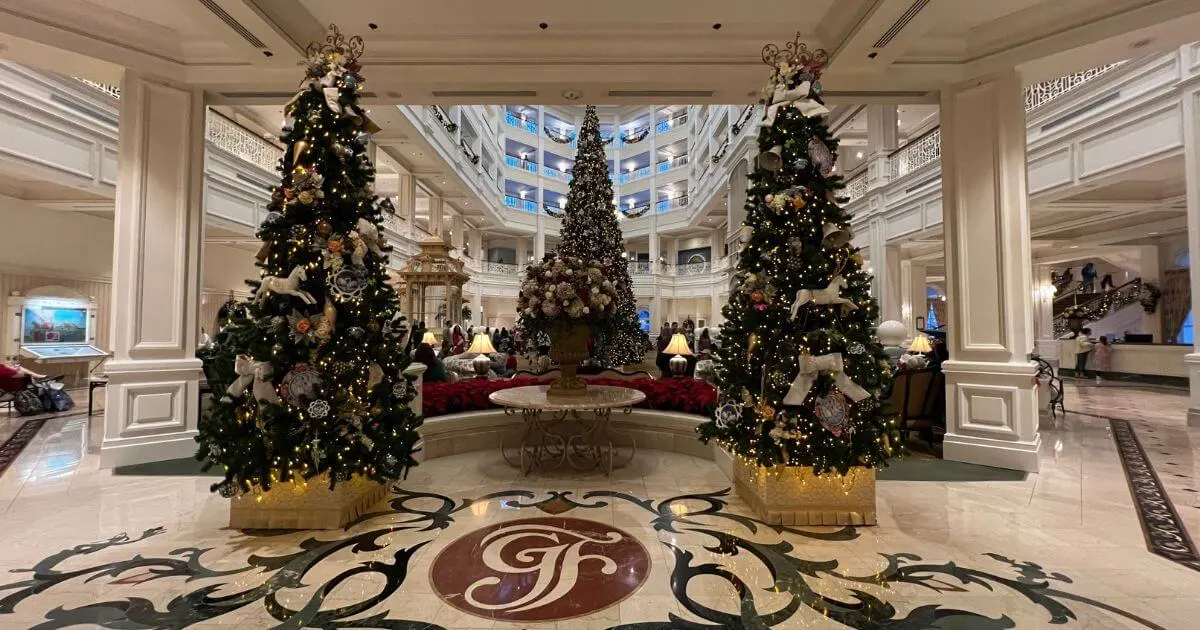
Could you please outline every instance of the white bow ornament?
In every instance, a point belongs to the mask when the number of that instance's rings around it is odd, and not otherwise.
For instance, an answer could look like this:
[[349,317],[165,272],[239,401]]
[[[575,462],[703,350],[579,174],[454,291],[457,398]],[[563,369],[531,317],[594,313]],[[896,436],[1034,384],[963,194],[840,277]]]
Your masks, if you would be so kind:
[[783,401],[784,405],[802,405],[811,391],[819,374],[823,372],[832,374],[837,388],[855,403],[870,397],[870,393],[854,382],[843,371],[843,359],[841,353],[832,353],[813,357],[807,354],[800,354],[800,369]]
[[274,387],[269,379],[273,373],[273,367],[269,361],[256,362],[248,355],[237,355],[235,362],[234,370],[238,377],[227,389],[227,393],[233,397],[240,397],[252,383],[252,392],[255,399],[264,402],[279,404],[280,400]]
[[800,110],[801,114],[807,117],[830,113],[827,108],[811,98],[811,82],[803,81],[796,88],[790,89],[783,83],[777,84],[767,106],[763,120],[759,122],[760,127],[769,127],[773,125],[779,109],[784,107],[793,106]]

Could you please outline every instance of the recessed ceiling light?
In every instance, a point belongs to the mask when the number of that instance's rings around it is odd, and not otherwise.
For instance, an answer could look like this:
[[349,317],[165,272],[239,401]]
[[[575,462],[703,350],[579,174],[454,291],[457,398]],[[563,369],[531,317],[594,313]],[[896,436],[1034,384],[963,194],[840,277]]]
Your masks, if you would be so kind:
[[1149,232],[1149,235],[1155,235],[1159,234],[1159,232]]
[[856,153],[856,158],[858,159],[862,159],[863,157],[863,152],[860,151]]
[[711,27],[715,30],[720,30],[723,24],[719,23],[714,23]]
[[548,23],[542,22],[543,23],[539,23],[538,27],[542,30],[546,30],[549,26]]
[[372,30],[376,30],[378,29],[378,25],[377,24],[372,22],[373,23],[368,23],[368,27]]
[[419,151],[415,151],[411,153],[413,154],[411,155],[418,157],[423,156],[423,152]]

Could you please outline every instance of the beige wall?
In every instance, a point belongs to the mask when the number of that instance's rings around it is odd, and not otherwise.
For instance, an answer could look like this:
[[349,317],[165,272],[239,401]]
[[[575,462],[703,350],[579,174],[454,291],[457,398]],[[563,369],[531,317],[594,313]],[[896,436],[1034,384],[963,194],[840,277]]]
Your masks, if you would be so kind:
[[[113,222],[111,218],[76,212],[62,212],[0,198],[0,223],[6,236],[5,247],[0,248],[0,296],[7,297],[15,291],[23,293],[41,286],[60,285],[76,291],[85,297],[95,298],[97,303],[97,345],[107,349],[111,323],[110,298],[113,238]],[[244,280],[258,277],[252,252],[225,245],[205,245],[204,291],[200,324],[211,332],[217,310],[227,297],[230,288],[243,297],[249,293]]]

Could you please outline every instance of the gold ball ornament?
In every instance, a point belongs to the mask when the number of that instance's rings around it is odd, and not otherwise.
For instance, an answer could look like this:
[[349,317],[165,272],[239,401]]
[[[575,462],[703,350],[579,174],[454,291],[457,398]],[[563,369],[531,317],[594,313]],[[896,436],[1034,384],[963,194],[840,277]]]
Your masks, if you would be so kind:
[[322,219],[317,222],[316,228],[319,235],[323,237],[327,237],[331,234],[333,230],[332,225],[326,220]]

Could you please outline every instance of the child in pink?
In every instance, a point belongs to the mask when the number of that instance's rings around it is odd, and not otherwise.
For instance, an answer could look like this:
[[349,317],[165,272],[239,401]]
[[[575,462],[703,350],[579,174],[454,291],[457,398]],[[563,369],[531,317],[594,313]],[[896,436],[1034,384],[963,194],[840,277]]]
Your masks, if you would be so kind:
[[1096,377],[1097,383],[1101,381],[1100,373],[1109,371],[1112,348],[1106,336],[1101,336],[1094,349],[1093,362],[1093,367],[1096,373]]

